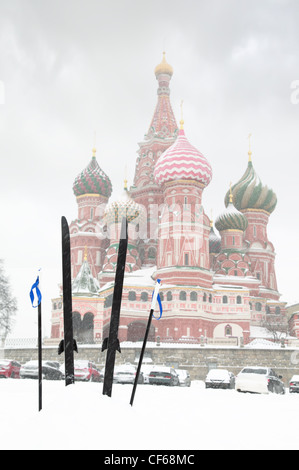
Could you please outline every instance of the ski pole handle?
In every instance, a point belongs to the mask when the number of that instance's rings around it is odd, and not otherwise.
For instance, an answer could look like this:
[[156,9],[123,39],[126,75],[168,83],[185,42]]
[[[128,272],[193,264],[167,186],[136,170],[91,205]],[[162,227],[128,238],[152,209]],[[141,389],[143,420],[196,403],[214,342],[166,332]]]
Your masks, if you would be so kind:
[[151,306],[151,310],[153,310],[154,311],[155,309],[158,297],[160,288],[161,286],[161,280],[159,279],[158,278],[154,293],[153,294],[152,302]]

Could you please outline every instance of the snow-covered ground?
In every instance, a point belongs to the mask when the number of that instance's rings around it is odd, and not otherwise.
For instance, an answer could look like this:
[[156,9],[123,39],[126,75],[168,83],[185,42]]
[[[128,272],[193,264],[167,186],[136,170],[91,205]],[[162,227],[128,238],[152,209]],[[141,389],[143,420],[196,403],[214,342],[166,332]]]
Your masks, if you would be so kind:
[[3,379],[0,383],[0,450],[58,450],[62,449],[95,450],[165,450],[238,449],[299,449],[298,429],[299,415],[299,395],[294,394],[278,395],[260,395],[240,394],[233,390],[205,390],[203,382],[192,382],[191,388],[186,388],[143,385],[138,386],[133,408],[129,405],[132,389],[132,385],[114,385],[112,399],[102,395],[103,384],[89,383],[77,383],[66,388],[63,382],[43,381],[43,410],[38,414],[38,381]]

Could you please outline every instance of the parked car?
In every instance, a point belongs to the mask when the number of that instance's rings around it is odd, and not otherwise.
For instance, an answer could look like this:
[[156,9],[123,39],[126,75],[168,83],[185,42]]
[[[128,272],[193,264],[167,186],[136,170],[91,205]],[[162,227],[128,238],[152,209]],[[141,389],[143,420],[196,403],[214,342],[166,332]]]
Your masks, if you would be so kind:
[[104,382],[105,368],[103,368],[99,371],[100,375],[100,382]]
[[[125,365],[116,366],[114,370],[114,377],[113,379],[114,383],[129,384],[133,384],[135,381],[137,370],[137,368],[133,365],[129,364],[125,364]],[[141,372],[138,379],[138,384],[143,383],[143,373]]]
[[141,372],[142,370],[143,378],[143,383],[145,384],[149,384],[149,375],[150,373],[153,369],[153,365],[144,364],[146,365],[142,365]]
[[299,391],[299,375],[294,375],[291,379],[289,385],[289,393],[298,393]]
[[186,370],[180,369],[176,369],[176,372],[179,378],[179,385],[183,387],[190,387],[191,385],[191,380],[189,372]]
[[74,366],[75,380],[77,381],[81,381],[100,382],[100,372],[94,363],[91,362],[87,360],[80,360],[74,362]]
[[235,377],[232,373],[225,369],[214,369],[210,370],[206,378],[205,383],[206,389],[210,388],[225,389],[234,389],[235,387]]
[[[60,363],[53,361],[42,361],[42,378],[46,380],[60,380],[63,378],[63,374],[60,369]],[[23,379],[27,378],[36,379],[38,378],[38,361],[30,361],[21,367],[20,372],[20,378]]]
[[238,392],[247,392],[265,394],[271,393],[284,394],[285,392],[285,387],[281,376],[277,376],[273,369],[264,367],[246,367],[236,376],[236,387],[235,387]]
[[12,378],[19,379],[20,377],[20,372],[21,364],[18,362],[14,360],[7,360],[1,359],[0,362],[0,378]]
[[155,366],[151,371],[149,374],[149,383],[152,384],[160,385],[177,386],[179,385],[179,378],[174,368],[162,366]]

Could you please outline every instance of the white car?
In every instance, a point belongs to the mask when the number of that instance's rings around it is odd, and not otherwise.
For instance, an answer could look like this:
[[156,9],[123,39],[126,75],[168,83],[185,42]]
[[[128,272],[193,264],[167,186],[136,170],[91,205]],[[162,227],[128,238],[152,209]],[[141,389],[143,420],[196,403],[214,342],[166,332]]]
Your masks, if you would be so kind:
[[299,375],[294,375],[291,379],[289,385],[289,393],[299,393]]
[[[124,365],[115,366],[113,380],[114,383],[123,384],[134,384],[136,376],[137,370],[137,368],[133,365],[128,364],[124,364]],[[138,379],[138,384],[143,383],[143,376],[142,372],[141,372]]]
[[233,389],[235,388],[235,378],[233,374],[227,370],[225,369],[214,369],[210,370],[206,378],[205,383],[206,389],[210,388]]
[[246,367],[236,376],[236,383],[235,387],[238,392],[246,392],[262,394],[274,393],[283,394],[285,393],[285,389],[284,384],[281,380],[282,377],[278,377],[275,372],[271,369],[266,367]]
[[179,378],[179,385],[183,387],[190,387],[191,385],[191,380],[189,372],[186,370],[180,369],[176,369],[176,372]]

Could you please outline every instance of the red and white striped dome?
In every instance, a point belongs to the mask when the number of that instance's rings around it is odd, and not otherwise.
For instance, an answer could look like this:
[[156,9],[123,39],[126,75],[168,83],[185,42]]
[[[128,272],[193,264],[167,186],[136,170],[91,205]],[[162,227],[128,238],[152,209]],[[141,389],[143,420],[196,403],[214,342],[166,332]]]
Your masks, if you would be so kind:
[[210,164],[200,151],[190,144],[186,137],[183,129],[180,129],[176,142],[165,151],[157,161],[154,171],[154,176],[156,183],[162,185],[165,183],[176,180],[191,180],[201,182],[205,187],[209,184],[212,178],[212,169]]

